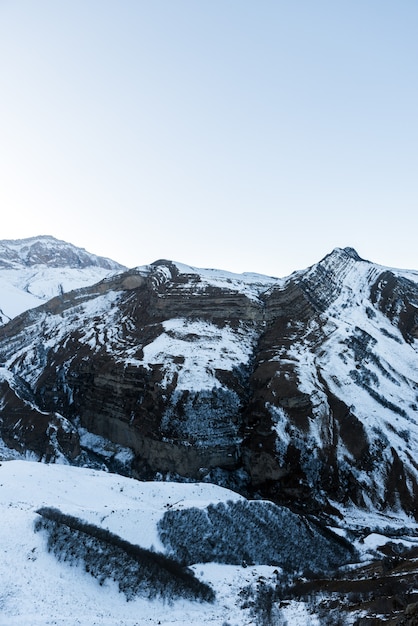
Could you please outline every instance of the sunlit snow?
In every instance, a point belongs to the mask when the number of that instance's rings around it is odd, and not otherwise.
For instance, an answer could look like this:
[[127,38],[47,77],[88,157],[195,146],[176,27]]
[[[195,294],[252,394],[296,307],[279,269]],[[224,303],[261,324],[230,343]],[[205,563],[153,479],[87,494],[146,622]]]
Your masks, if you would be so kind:
[[52,554],[47,552],[45,539],[41,534],[34,534],[34,522],[37,517],[36,510],[44,505],[56,507],[65,512],[108,529],[129,541],[144,547],[162,550],[156,529],[157,522],[168,508],[204,507],[211,503],[242,499],[239,495],[217,486],[208,484],[143,483],[116,475],[86,469],[19,461],[5,461],[0,464],[0,547],[2,555],[0,563],[0,626],[103,626],[142,626],[146,624],[203,625],[210,623],[220,626],[229,619],[237,626],[242,626],[253,623],[247,611],[241,609],[238,595],[239,589],[255,581],[259,575],[272,576],[275,568],[263,566],[246,568],[215,564],[197,565],[193,568],[197,576],[214,587],[217,597],[214,605],[176,599],[170,605],[157,599],[151,601],[141,598],[128,602],[115,583],[107,582],[102,586],[81,568],[58,562]]

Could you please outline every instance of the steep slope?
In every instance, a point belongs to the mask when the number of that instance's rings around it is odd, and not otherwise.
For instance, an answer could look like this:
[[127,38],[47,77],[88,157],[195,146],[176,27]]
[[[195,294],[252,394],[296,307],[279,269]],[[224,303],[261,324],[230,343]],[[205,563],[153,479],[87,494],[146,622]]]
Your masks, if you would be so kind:
[[[373,505],[379,508],[400,506],[416,515],[418,429],[417,395],[418,387],[416,325],[418,309],[417,274],[386,269],[361,260],[354,251],[347,249],[335,251],[310,269],[290,277],[284,288],[272,287],[267,300],[274,311],[269,327],[260,339],[259,350],[251,379],[252,395],[247,414],[249,458],[247,464],[255,482],[273,481],[272,490],[279,497],[311,504],[313,493],[320,502],[322,493],[337,501],[352,501],[361,506]],[[273,459],[270,476],[266,476],[266,459]]]
[[[164,260],[108,278],[95,285],[58,296],[37,309],[18,316],[0,329],[0,348],[4,393],[2,403],[2,435],[11,447],[31,450],[39,456],[63,455],[75,463],[86,463],[86,430],[133,451],[134,461],[126,470],[140,477],[168,474],[182,478],[211,480],[312,513],[347,502],[369,509],[402,509],[417,516],[418,476],[418,380],[417,357],[418,319],[418,273],[384,268],[360,259],[352,249],[337,249],[313,267],[281,280],[255,275],[238,275],[192,268]],[[27,422],[20,407],[22,402],[44,417]],[[55,428],[45,429],[46,415],[54,415]]]
[[109,274],[125,269],[123,266],[109,259],[95,255],[66,242],[58,240],[50,236],[40,236],[19,240],[0,240],[0,323],[4,323],[26,310],[36,307],[62,292],[96,283]]
[[[238,277],[215,272],[199,273],[193,269],[163,261],[109,278],[92,287],[59,296],[42,307],[17,317],[1,329],[3,365],[9,374],[8,383],[18,396],[22,395],[22,379],[31,403],[46,412],[58,412],[75,423],[78,419],[84,427],[134,450],[137,456],[138,471],[172,471],[183,475],[198,476],[201,467],[236,466],[237,447],[240,441],[238,412],[242,403],[249,360],[257,337],[257,316],[262,304],[257,294],[275,280],[264,277]],[[16,439],[22,438],[23,422],[18,420]],[[4,414],[15,409],[9,404],[2,409]],[[44,452],[35,446],[31,448],[39,454]]]

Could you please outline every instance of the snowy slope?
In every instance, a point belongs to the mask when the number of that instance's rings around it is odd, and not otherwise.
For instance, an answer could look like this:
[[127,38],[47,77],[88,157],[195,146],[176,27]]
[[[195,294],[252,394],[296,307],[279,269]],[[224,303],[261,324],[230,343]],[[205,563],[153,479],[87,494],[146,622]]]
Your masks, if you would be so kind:
[[[390,273],[394,283],[404,281],[410,285],[409,305],[418,309],[418,272],[394,270],[372,264],[344,251],[338,250],[303,275],[302,284],[309,298],[320,311],[320,316],[294,335],[286,354],[276,358],[292,363],[298,380],[298,389],[311,400],[309,431],[305,438],[320,449],[328,443],[335,445],[335,452],[341,465],[357,456],[363,455],[362,463],[357,464],[356,479],[364,485],[364,491],[378,493],[381,506],[385,503],[395,506],[399,504],[396,484],[388,485],[388,472],[400,458],[405,473],[406,492],[410,487],[410,498],[414,500],[416,492],[411,486],[410,479],[416,472],[416,456],[418,449],[418,338],[412,324],[412,334],[402,333],[402,325],[398,322],[405,303],[395,298],[390,306],[393,316],[379,306],[380,293],[384,286],[382,276]],[[351,428],[355,431],[355,422],[361,423],[356,442],[344,442],[344,437],[338,438],[336,434],[350,427],[343,424],[324,422],[324,415],[334,412],[329,400],[330,393],[343,403],[351,420]]]
[[45,537],[40,533],[34,533],[34,522],[39,517],[36,512],[43,505],[58,507],[63,511],[106,528],[133,543],[162,550],[155,525],[169,507],[204,507],[211,503],[239,500],[240,496],[213,485],[162,483],[142,483],[115,475],[61,465],[46,465],[21,461],[8,461],[0,465],[0,548],[2,556],[0,563],[0,626],[7,626],[71,626],[129,626],[151,624],[177,625],[188,624],[212,624],[220,626],[227,621],[237,625],[254,624],[249,610],[241,609],[239,590],[255,582],[259,576],[274,579],[274,566],[243,567],[212,564],[198,565],[193,568],[198,576],[214,587],[217,597],[214,604],[177,600],[169,604],[157,599],[151,601],[140,598],[128,602],[115,583],[108,581],[102,586],[79,566],[72,566],[59,561],[47,550]]
[[187,283],[191,280],[195,287],[200,291],[206,290],[209,287],[231,291],[236,291],[243,294],[251,299],[257,300],[263,292],[273,285],[283,284],[283,279],[249,272],[238,274],[219,269],[199,268],[176,262],[168,262],[168,266],[160,265],[161,261],[156,261],[153,265],[159,268],[160,272],[165,276],[166,280],[170,280],[171,276],[170,267],[181,277],[186,279],[183,284],[187,290]]
[[[43,507],[55,507],[63,513],[110,531],[116,536],[133,544],[162,553],[165,549],[158,531],[158,523],[168,511],[206,510],[211,506],[245,503],[245,499],[232,492],[214,485],[197,483],[193,484],[142,482],[103,472],[57,464],[49,465],[25,461],[5,461],[0,464],[0,549],[3,557],[0,561],[0,626],[7,626],[117,626],[142,626],[149,624],[180,626],[185,624],[222,626],[229,624],[244,626],[259,624],[282,624],[284,619],[289,626],[308,626],[322,623],[315,613],[315,605],[302,602],[273,602],[268,613],[263,612],[262,592],[281,593],[281,567],[276,565],[243,566],[214,563],[196,563],[191,568],[197,578],[210,585],[217,595],[213,603],[178,599],[164,601],[158,598],[148,599],[140,595],[128,601],[115,582],[108,578],[101,582],[87,573],[82,561],[60,561],[48,546],[45,532],[35,532],[35,523],[40,521],[39,510]],[[401,530],[402,524],[410,527],[410,534],[417,533],[417,527],[406,517],[391,518],[383,515],[359,515],[358,510],[346,510],[346,522],[338,531],[341,535],[354,531],[361,538],[359,559],[367,564],[380,546],[386,543],[385,529]],[[417,538],[413,536],[395,540],[416,547]],[[322,595],[322,604],[327,595]]]
[[116,262],[94,255],[72,245],[48,236],[19,240],[0,240],[0,323],[4,323],[27,310],[41,305],[53,297],[64,292],[94,284],[110,274],[120,271],[125,268]]

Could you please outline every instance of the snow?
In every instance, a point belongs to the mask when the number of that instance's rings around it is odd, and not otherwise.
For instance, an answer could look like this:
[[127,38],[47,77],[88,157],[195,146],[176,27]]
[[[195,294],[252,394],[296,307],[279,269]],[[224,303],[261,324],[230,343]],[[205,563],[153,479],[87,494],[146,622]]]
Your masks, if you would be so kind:
[[33,384],[41,372],[39,365],[43,355],[49,350],[55,348],[61,342],[67,341],[72,329],[80,328],[80,317],[86,322],[81,329],[84,333],[80,338],[80,342],[90,345],[92,349],[97,351],[103,348],[112,351],[118,336],[118,329],[116,324],[112,323],[112,317],[115,303],[120,296],[119,292],[111,291],[103,295],[98,295],[90,300],[83,301],[80,296],[80,303],[70,307],[61,314],[55,316],[48,311],[43,311],[41,315],[33,325],[28,323],[24,332],[25,340],[18,345],[14,341],[4,368],[14,372],[17,363],[23,372],[27,381]]
[[[413,475],[417,472],[411,461],[418,446],[418,416],[417,409],[418,397],[417,342],[409,344],[405,341],[397,327],[370,302],[370,287],[385,268],[362,261],[347,258],[335,252],[323,261],[327,271],[327,282],[323,285],[315,281],[317,267],[313,267],[307,274],[316,296],[327,298],[327,289],[332,293],[322,321],[322,332],[324,336],[318,347],[315,343],[316,329],[313,325],[303,336],[296,339],[284,356],[296,364],[300,391],[308,395],[313,406],[310,424],[310,435],[321,447],[325,444],[321,417],[328,404],[322,381],[326,382],[328,389],[349,407],[364,426],[370,441],[378,440],[384,446],[383,455],[390,455],[393,448]],[[384,502],[385,489],[380,464],[376,464],[372,471],[359,473],[358,479],[377,491]],[[337,451],[340,463],[351,457],[349,450],[343,445]],[[398,271],[398,275],[417,282],[417,273]],[[331,286],[334,279],[339,289]]]
[[[377,533],[370,533],[364,540],[364,546],[369,553],[382,547],[388,542],[388,537],[384,535]],[[414,541],[410,539],[407,540],[394,538],[390,542],[402,546],[409,548],[417,546],[418,542],[417,540]]]
[[102,458],[107,459],[113,458],[123,465],[129,465],[132,461],[134,457],[134,453],[130,448],[126,448],[110,441],[110,440],[95,434],[91,433],[84,428],[78,426],[78,433],[80,437],[80,444],[82,448],[92,451]]
[[51,465],[16,460],[1,462],[0,468],[0,550],[3,556],[0,562],[0,626],[54,625],[59,626],[94,626],[98,625],[138,626],[147,624],[198,625],[210,624],[222,626],[226,620],[237,626],[242,626],[254,623],[247,610],[242,610],[237,595],[242,587],[252,584],[261,575],[267,578],[272,577],[275,568],[262,566],[246,568],[212,564],[194,565],[195,575],[214,586],[218,598],[213,605],[177,600],[168,605],[159,600],[138,599],[128,602],[114,583],[106,582],[103,587],[81,568],[59,562],[46,549],[46,540],[42,533],[34,533],[34,521],[38,517],[36,510],[42,506],[57,507],[62,511],[106,528],[127,540],[147,548],[162,549],[156,530],[156,524],[168,507],[177,508],[192,506],[206,507],[210,503],[241,499],[239,495],[212,484],[143,483],[116,475],[71,466]]
[[396,512],[381,512],[374,510],[361,509],[352,505],[348,506],[344,506],[339,503],[331,500],[332,506],[340,511],[340,515],[344,520],[344,526],[349,529],[373,529],[382,533],[384,529],[391,528],[398,531],[405,528],[409,529],[411,533],[418,537],[418,523],[410,516],[401,510]]
[[[116,475],[88,469],[55,464],[49,465],[17,461],[2,464],[0,475],[2,485],[0,498],[2,505],[9,500],[17,499],[20,503],[37,508],[47,506],[59,508],[62,512],[77,516],[82,516],[84,520],[96,524],[106,519],[105,527],[125,539],[146,548],[153,546],[158,550],[162,550],[156,531],[156,524],[167,507],[178,509],[193,506],[205,507],[210,503],[216,503],[227,500],[239,500],[241,496],[215,485],[202,483],[184,484],[159,482],[141,482]],[[9,481],[6,488],[3,480]]]
[[252,352],[253,345],[256,340],[256,334],[252,329],[242,325],[238,331],[227,326],[222,328],[212,323],[201,320],[192,320],[185,318],[175,318],[162,323],[164,331],[154,341],[143,348],[143,358],[139,363],[146,367],[158,363],[165,363],[165,378],[162,385],[167,386],[173,379],[175,374],[179,375],[175,386],[179,390],[196,390],[211,389],[223,386],[216,377],[216,369],[231,370],[235,367],[248,362]]
[[[195,278],[201,289],[208,287],[213,287],[241,293],[250,299],[254,300],[258,300],[261,294],[274,285],[281,285],[284,279],[248,272],[239,274],[217,269],[198,268],[177,262],[172,263],[180,274],[187,275]],[[167,267],[158,265],[158,272],[164,272],[166,279],[171,279],[171,274]],[[141,272],[148,272],[152,266],[141,266],[136,269]]]
[[70,243],[60,240],[48,235],[41,235],[24,239],[6,240],[0,240],[0,261],[2,266],[19,269],[31,266],[44,266],[48,265],[52,267],[78,267],[82,265],[86,265],[106,267],[114,270],[123,268],[123,266],[112,260],[104,257],[100,257]]
[[27,310],[41,305],[57,295],[94,284],[105,278],[125,269],[114,261],[92,254],[67,242],[61,241],[49,236],[39,236],[18,240],[0,240],[0,323],[4,323]]
[[373,560],[376,551],[388,542],[409,548],[418,546],[418,522],[401,510],[395,513],[361,509],[352,505],[347,507],[331,500],[332,506],[339,511],[344,528],[331,527],[333,531],[347,538],[352,530],[358,538],[353,542],[363,562],[367,562]]
[[213,285],[218,282],[225,283],[244,282],[248,284],[252,284],[269,285],[278,281],[278,278],[264,275],[256,273],[246,272],[240,274],[218,269],[208,268],[198,268],[177,262],[173,262],[180,274],[197,274],[207,281],[213,281]]
[[61,293],[70,291],[95,284],[111,274],[116,273],[100,267],[92,267],[76,269],[67,268],[39,267],[38,268],[16,269],[0,269],[0,310],[10,319],[30,309],[41,305]]
[[[157,523],[168,509],[195,507],[204,508],[213,503],[243,500],[242,496],[216,485],[204,483],[141,482],[128,478],[95,470],[61,465],[50,465],[20,460],[0,462],[0,550],[3,556],[0,562],[0,626],[117,626],[142,626],[156,624],[177,626],[204,625],[222,626],[226,623],[236,626],[249,626],[259,623],[249,607],[244,609],[242,591],[250,588],[255,592],[260,584],[273,585],[277,582],[277,568],[273,566],[240,567],[210,563],[192,565],[192,570],[200,580],[212,586],[217,595],[213,605],[183,600],[162,601],[138,598],[128,602],[115,583],[107,581],[102,586],[81,567],[58,561],[47,549],[44,533],[34,533],[34,522],[39,517],[36,512],[41,506],[56,507],[65,513],[106,529],[128,541],[148,549],[164,551],[157,532]],[[417,526],[405,514],[397,518],[336,505],[344,516],[347,529],[365,529],[366,537],[360,546],[365,561],[388,539],[383,530],[389,526],[395,529],[410,528],[411,537],[401,537],[395,541],[408,545],[417,545]],[[273,607],[273,614],[279,623],[286,623],[290,626],[311,626],[320,623],[309,605],[302,602],[290,601]]]
[[312,615],[308,609],[306,603],[293,600],[285,602],[281,612],[282,623],[291,626],[321,626],[320,620],[315,616]]

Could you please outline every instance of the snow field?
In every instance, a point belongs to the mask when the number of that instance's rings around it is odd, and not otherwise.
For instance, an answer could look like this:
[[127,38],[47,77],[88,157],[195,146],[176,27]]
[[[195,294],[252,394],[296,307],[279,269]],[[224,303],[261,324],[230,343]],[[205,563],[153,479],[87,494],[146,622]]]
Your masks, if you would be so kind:
[[58,561],[46,549],[46,541],[43,533],[34,533],[34,523],[37,516],[36,510],[44,505],[59,508],[64,512],[104,527],[133,543],[149,548],[162,549],[156,531],[156,524],[168,507],[176,508],[198,506],[241,498],[228,490],[208,484],[144,483],[103,472],[60,465],[47,465],[25,461],[5,461],[0,464],[0,550],[3,556],[0,562],[0,626],[103,626],[141,626],[148,624],[196,625],[211,624],[220,626],[229,619],[238,626],[252,623],[246,612],[236,605],[238,588],[255,580],[261,574],[270,575],[274,568],[256,567],[247,569],[213,564],[197,565],[193,568],[197,576],[213,586],[218,596],[214,604],[210,605],[181,600],[168,604],[157,599],[150,601],[140,598],[127,602],[124,594],[120,593],[116,584],[107,580],[102,587],[80,566],[75,567]]

